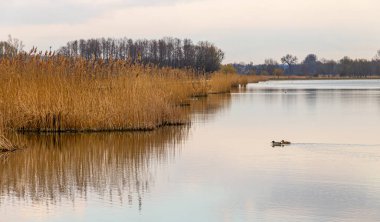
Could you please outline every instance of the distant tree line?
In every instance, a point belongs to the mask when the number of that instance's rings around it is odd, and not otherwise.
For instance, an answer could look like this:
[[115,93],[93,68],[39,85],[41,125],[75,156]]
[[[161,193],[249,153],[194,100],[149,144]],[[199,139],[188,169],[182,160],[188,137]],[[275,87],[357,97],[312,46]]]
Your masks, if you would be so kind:
[[[182,40],[177,38],[171,38],[167,37],[159,40],[134,40],[126,38],[119,39],[105,38],[71,41],[57,51],[57,54],[69,57],[81,57],[87,59],[102,59],[106,61],[112,59],[117,60],[117,59],[146,64],[153,64],[163,67],[186,68],[192,69],[199,72],[211,72],[220,70],[222,61],[224,57],[223,51],[211,43],[207,42],[200,42],[195,44],[189,39]],[[352,59],[346,56],[337,61],[332,60],[320,59],[314,54],[308,54],[300,63],[297,57],[289,54],[282,57],[280,63],[273,59],[266,59],[264,64],[254,65],[253,63],[245,64],[230,64],[234,67],[229,67],[223,72],[230,72],[232,68],[241,74],[252,74],[273,75],[277,76],[284,75],[304,75],[315,76],[319,75],[332,76],[363,77],[367,76],[380,75],[380,49],[372,60],[361,59]],[[8,41],[0,41],[0,58],[5,57],[12,57],[23,51],[24,46],[21,40],[9,36]]]
[[23,50],[24,47],[23,42],[16,38],[12,38],[12,37],[10,34],[7,41],[0,41],[0,58],[5,56],[10,57],[12,57],[16,55]]
[[189,39],[182,40],[177,38],[165,38],[157,40],[148,40],[144,39],[140,40],[134,40],[126,38],[119,39],[107,38],[100,38],[98,39],[82,39],[68,42],[66,46],[62,47],[58,50],[58,54],[70,57],[82,57],[88,59],[102,59],[106,60],[113,59],[128,60],[132,62],[138,62],[144,64],[154,64],[160,66],[179,68],[189,68],[201,72],[211,72],[219,70],[224,56],[224,52],[211,43],[203,41],[195,44]]
[[[352,59],[347,56],[337,61],[323,59],[319,60],[315,54],[310,54],[305,57],[306,58],[299,63],[297,57],[289,54],[282,57],[280,63],[273,59],[266,59],[264,64],[257,65],[253,65],[253,63],[245,64],[232,64],[238,73],[245,74],[281,75],[283,74],[288,75],[302,75],[315,76],[319,75],[330,76],[363,77],[376,75],[380,75],[380,49],[372,60],[360,59]],[[282,69],[282,73],[278,71]]]

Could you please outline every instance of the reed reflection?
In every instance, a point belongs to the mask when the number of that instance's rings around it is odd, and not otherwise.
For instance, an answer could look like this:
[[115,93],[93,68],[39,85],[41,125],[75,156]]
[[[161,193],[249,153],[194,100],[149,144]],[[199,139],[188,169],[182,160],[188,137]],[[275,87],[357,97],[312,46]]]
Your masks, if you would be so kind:
[[[180,145],[188,136],[189,127],[165,127],[151,132],[119,133],[73,134],[29,135],[18,135],[17,140],[29,148],[0,159],[0,206],[13,200],[30,202],[40,204],[55,204],[65,200],[75,201],[79,198],[87,199],[88,195],[97,194],[99,198],[106,199],[111,203],[118,201],[122,204],[127,201],[129,205],[138,204],[141,210],[143,194],[149,191],[150,187],[154,180],[154,171],[158,165],[163,164],[175,156],[179,149]],[[128,200],[122,199],[127,196]]]
[[215,114],[219,112],[222,112],[231,107],[231,94],[227,93],[229,94],[211,94],[206,97],[202,97],[194,99],[191,104],[191,112],[193,115],[194,120],[198,122],[206,122],[211,120],[211,118],[216,116]]

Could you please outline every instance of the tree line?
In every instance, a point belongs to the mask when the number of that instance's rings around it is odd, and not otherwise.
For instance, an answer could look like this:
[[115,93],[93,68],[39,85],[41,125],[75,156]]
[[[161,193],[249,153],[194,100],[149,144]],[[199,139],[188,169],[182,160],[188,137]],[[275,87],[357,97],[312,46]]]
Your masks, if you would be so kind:
[[66,46],[61,47],[58,51],[58,54],[70,57],[82,57],[88,59],[100,59],[107,60],[111,59],[124,60],[128,60],[132,62],[138,62],[144,64],[154,64],[162,67],[189,68],[201,72],[211,72],[219,70],[222,61],[224,57],[223,51],[211,43],[204,41],[199,42],[195,44],[189,39],[182,40],[177,38],[172,38],[168,37],[157,40],[145,40],[147,39],[134,40],[127,38],[118,39],[110,38],[87,39],[87,40],[82,39],[68,42]]
[[7,41],[0,41],[0,58],[5,56],[10,57],[16,56],[18,53],[23,52],[24,45],[22,41],[16,38],[12,38],[12,37],[10,34]]
[[[133,40],[128,38],[114,39],[115,38],[82,39],[68,42],[67,44],[56,51],[56,54],[69,57],[81,57],[86,59],[121,60],[127,60],[134,63],[151,64],[163,67],[184,68],[192,69],[199,72],[212,72],[220,70],[222,61],[224,57],[224,52],[213,44],[206,41],[202,41],[195,44],[189,39],[182,39],[166,37],[166,38],[155,40],[145,40],[147,39]],[[266,59],[264,63],[258,65],[238,63],[232,64],[238,73],[242,74],[281,75],[300,75],[315,76],[319,75],[332,76],[363,77],[367,76],[380,75],[380,49],[372,60],[361,59],[352,59],[346,56],[337,61],[324,59],[318,59],[317,55],[313,54],[308,54],[300,63],[296,56],[289,54],[283,56],[279,62],[273,59]],[[9,36],[8,41],[0,41],[0,58],[5,56],[12,57],[23,51],[24,46],[21,40]]]
[[[296,56],[288,54],[282,57],[280,63],[273,59],[266,59],[264,63],[265,64],[253,65],[253,63],[245,64],[232,64],[238,73],[245,74],[279,75],[285,74],[288,75],[298,75],[315,76],[319,75],[330,76],[355,77],[362,77],[380,75],[380,49],[372,60],[361,59],[351,59],[350,57],[346,56],[337,61],[324,59],[318,59],[317,55],[313,54],[308,54],[300,63]],[[280,69],[283,73],[279,72]]]
[[[101,59],[106,62],[109,60],[125,60],[133,63],[150,64],[162,67],[184,68],[191,69],[200,73],[207,72],[213,72],[219,70],[224,56],[224,52],[213,44],[206,41],[201,41],[195,44],[189,39],[182,39],[167,37],[157,40],[148,40],[144,39],[138,40],[133,40],[128,38],[114,39],[115,38],[82,39],[68,42],[65,46],[59,48],[54,54],[75,58],[80,57],[87,59]],[[5,56],[12,57],[23,51],[23,42],[10,36],[8,41],[0,41],[0,58]],[[35,47],[31,50],[37,51]],[[43,56],[43,51],[39,53]],[[53,52],[48,53],[53,54]]]

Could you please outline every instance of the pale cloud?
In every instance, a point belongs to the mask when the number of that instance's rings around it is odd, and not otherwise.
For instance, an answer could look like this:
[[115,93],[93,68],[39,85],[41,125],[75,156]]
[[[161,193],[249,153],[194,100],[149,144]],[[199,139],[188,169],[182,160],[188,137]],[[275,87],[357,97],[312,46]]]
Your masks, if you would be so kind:
[[0,8],[2,12],[0,15],[0,24],[6,24],[15,26],[25,24],[64,24],[80,23],[87,20],[101,15],[114,9],[122,8],[126,8],[138,6],[147,6],[169,4],[173,4],[182,1],[180,0],[103,0],[12,0],[10,1],[0,0]]
[[[109,1],[93,0],[55,0],[16,0],[7,5],[0,0],[0,8],[4,6],[9,9],[6,13],[0,16],[0,39],[9,33],[22,39],[29,45],[38,45],[45,48],[51,45],[57,47],[72,39],[80,38],[103,37],[159,38],[165,36],[189,37],[195,40],[208,40],[215,43],[225,51],[227,56],[226,61],[246,61],[262,62],[264,58],[271,57],[278,59],[282,54],[291,53],[303,56],[310,52],[316,53],[323,57],[336,59],[346,55],[369,58],[380,48],[380,19],[376,18],[380,7],[380,3],[376,0],[339,0],[335,1],[325,0],[314,1],[310,0],[206,0],[190,1],[168,0],[164,1],[154,0],[139,1],[135,0],[130,1],[114,0]],[[16,9],[20,9],[25,15],[21,13],[11,13]]]

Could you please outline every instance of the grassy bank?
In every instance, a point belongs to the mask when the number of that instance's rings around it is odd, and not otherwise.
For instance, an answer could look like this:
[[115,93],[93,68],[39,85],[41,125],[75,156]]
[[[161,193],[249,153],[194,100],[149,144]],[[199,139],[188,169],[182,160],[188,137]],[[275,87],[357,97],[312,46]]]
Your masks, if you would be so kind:
[[87,61],[80,58],[68,58],[56,56],[21,55],[11,59],[4,58],[0,60],[0,124],[3,129],[24,132],[75,132],[98,131],[151,130],[164,125],[175,125],[189,122],[188,112],[180,106],[189,103],[189,98],[193,96],[206,95],[210,93],[229,92],[231,88],[240,84],[244,85],[250,80],[235,74],[227,74],[216,73],[206,77],[200,77],[190,70],[183,70],[140,65],[122,61],[107,61],[97,60]]

